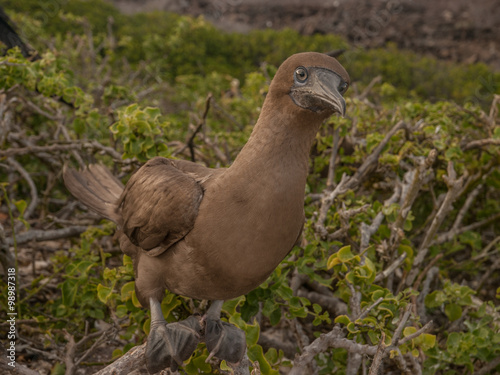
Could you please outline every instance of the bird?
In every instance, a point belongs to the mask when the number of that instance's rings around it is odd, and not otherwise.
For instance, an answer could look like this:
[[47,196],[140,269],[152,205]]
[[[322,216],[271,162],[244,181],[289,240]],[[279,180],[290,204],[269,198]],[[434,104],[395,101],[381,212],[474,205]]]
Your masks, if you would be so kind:
[[[349,74],[335,58],[318,52],[302,52],[290,56],[280,66],[271,82],[260,113],[249,138],[231,165],[226,168],[210,168],[188,161],[154,156],[133,174],[125,186],[103,164],[92,164],[81,170],[64,167],[63,178],[67,189],[80,201],[94,211],[117,224],[116,235],[122,251],[133,258],[136,294],[140,303],[151,310],[151,327],[146,346],[146,364],[149,372],[154,373],[168,367],[175,371],[195,350],[202,334],[210,355],[231,363],[240,363],[246,349],[245,336],[242,330],[220,319],[223,302],[248,293],[265,281],[300,239],[305,220],[304,203],[306,180],[309,170],[309,153],[321,124],[335,113],[345,116],[346,106],[344,95],[350,84]],[[203,319],[192,316],[180,322],[166,323],[161,311],[161,303],[166,290],[187,297],[212,301]]]

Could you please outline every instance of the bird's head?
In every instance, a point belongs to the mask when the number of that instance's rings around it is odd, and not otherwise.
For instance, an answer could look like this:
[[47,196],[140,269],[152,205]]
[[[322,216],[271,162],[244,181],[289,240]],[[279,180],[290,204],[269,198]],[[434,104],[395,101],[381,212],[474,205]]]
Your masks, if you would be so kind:
[[291,98],[292,102],[291,104],[325,117],[337,112],[343,116],[345,115],[346,105],[343,96],[349,86],[350,81],[348,73],[336,59],[325,54],[313,52],[307,52],[293,55],[283,62],[276,74],[270,88],[274,95]]

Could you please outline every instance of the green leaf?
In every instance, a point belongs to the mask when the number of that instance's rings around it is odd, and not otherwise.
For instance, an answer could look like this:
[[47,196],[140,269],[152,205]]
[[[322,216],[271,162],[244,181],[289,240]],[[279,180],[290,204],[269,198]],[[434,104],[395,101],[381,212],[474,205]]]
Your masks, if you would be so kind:
[[271,325],[275,325],[279,323],[281,319],[281,308],[282,307],[278,306],[271,312],[269,319],[270,317],[270,321]]
[[373,262],[367,257],[365,257],[365,265],[372,273],[375,272],[376,272],[376,268]]
[[454,303],[450,303],[445,305],[445,313],[449,319],[452,322],[461,318],[462,314],[462,309],[460,305]]
[[246,336],[246,341],[248,346],[251,346],[257,344],[259,338],[260,332],[260,327],[256,320],[255,319],[254,324],[246,324],[245,330]]
[[425,297],[425,306],[429,308],[435,308],[440,306],[446,301],[446,297],[445,293],[439,290],[437,290],[432,292]]
[[97,295],[100,301],[104,303],[106,303],[111,295],[112,291],[112,289],[108,287],[103,286],[102,284],[98,284],[97,289]]
[[457,348],[461,341],[461,339],[462,335],[460,333],[456,332],[453,332],[449,334],[447,340],[447,347],[450,348]]
[[228,371],[230,372],[234,370],[226,364],[228,363],[224,360],[222,360],[220,364],[220,369],[224,371]]
[[153,121],[158,119],[159,116],[160,118],[161,113],[160,109],[156,107],[147,107],[144,109],[144,113]]
[[124,305],[118,305],[116,308],[116,314],[118,318],[121,318],[126,316],[127,314],[128,316],[128,310],[126,306]]
[[409,336],[417,331],[417,328],[416,328],[412,326],[407,326],[409,327],[405,327],[403,331],[403,336],[405,337]]
[[135,292],[135,284],[134,280],[123,285],[121,289],[121,299],[122,301],[126,301],[131,298]]
[[204,373],[212,373],[212,368],[210,364],[205,362],[208,356],[204,354],[201,355],[193,358],[192,361],[193,365],[200,371]]
[[377,345],[379,342],[379,335],[375,332],[371,330],[370,329],[367,333],[373,345]]
[[316,314],[319,314],[322,310],[321,306],[317,304],[313,304],[313,309]]
[[262,310],[262,314],[267,317],[270,317],[271,314],[274,310],[275,309],[275,305],[274,301],[270,299],[266,299],[263,306]]
[[496,139],[500,139],[500,126],[496,126],[494,129],[493,134],[493,138]]
[[460,147],[451,147],[446,150],[445,155],[446,160],[457,160],[462,158],[463,157],[463,153]]
[[265,356],[269,363],[274,364],[278,363],[279,357],[277,350],[274,348],[270,348],[265,354]]
[[340,324],[347,325],[351,322],[348,316],[346,315],[340,315],[336,317],[334,321],[335,324]]
[[379,305],[378,309],[381,311],[385,311],[388,312],[391,317],[394,317],[395,309],[396,311],[396,307],[395,305],[383,302]]
[[339,260],[343,263],[347,262],[354,258],[355,256],[351,251],[351,246],[349,245],[341,248],[338,252],[338,256]]
[[247,352],[248,356],[251,361],[258,361],[260,368],[262,374],[275,375],[279,375],[279,371],[273,370],[271,365],[268,361],[266,357],[264,356],[262,347],[259,345],[255,345],[250,347],[249,347]]
[[480,233],[471,231],[467,231],[459,235],[459,239],[461,243],[468,244],[475,250],[480,250],[482,247],[482,238]]
[[19,214],[22,218],[27,207],[27,202],[24,200],[17,200],[19,201],[15,201],[14,204],[19,213]]
[[355,282],[355,276],[354,272],[348,272],[345,277],[345,280],[352,284],[356,283]]
[[106,280],[113,280],[116,278],[117,270],[114,268],[105,268],[103,272],[103,279]]
[[231,315],[235,314],[238,306],[245,302],[246,297],[245,296],[241,296],[234,299],[230,300],[224,302],[222,310],[230,315]]
[[77,117],[73,122],[73,129],[74,129],[76,133],[80,135],[84,133],[86,129],[85,124],[86,126],[86,123],[84,119]]
[[118,358],[122,356],[123,354],[123,350],[119,348],[118,348],[114,350],[113,350],[112,354],[112,358],[113,360]]
[[77,280],[73,279],[67,279],[62,285],[61,289],[62,295],[62,301],[65,306],[70,307],[74,304],[79,285],[78,286]]
[[94,262],[88,261],[80,261],[82,262],[78,262],[75,268],[78,272],[83,274],[87,274],[90,270],[95,264]]
[[[176,295],[172,293],[168,293],[161,303],[162,311],[163,314],[167,320],[168,321],[172,320],[172,317],[170,316],[174,309],[182,303],[181,298]],[[136,296],[135,290],[133,296]]]
[[356,327],[355,323],[351,322],[346,326],[346,327],[349,332],[352,333],[358,333],[359,331],[360,330]]
[[327,264],[327,269],[331,269],[332,268],[338,264],[342,263],[338,256],[338,253],[334,253],[336,254],[332,254],[328,259]]
[[133,264],[132,259],[130,256],[124,254],[123,257],[123,265],[131,265]]
[[59,362],[55,364],[55,365],[52,369],[50,374],[53,375],[64,375],[65,373],[65,366]]
[[306,308],[304,307],[300,307],[302,308],[290,308],[289,310],[291,315],[295,317],[303,318],[307,317],[308,314]]

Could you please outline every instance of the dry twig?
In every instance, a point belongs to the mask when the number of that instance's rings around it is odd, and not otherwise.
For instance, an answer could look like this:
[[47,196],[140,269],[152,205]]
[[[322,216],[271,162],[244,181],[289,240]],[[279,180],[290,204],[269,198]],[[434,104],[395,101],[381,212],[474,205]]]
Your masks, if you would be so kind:
[[[47,241],[52,240],[72,237],[80,234],[84,232],[88,229],[88,226],[74,226],[70,227],[52,230],[31,230],[27,232],[16,235],[17,244],[21,244],[26,243],[32,241]],[[7,238],[6,241],[8,245],[13,245],[13,238]]]
[[453,206],[452,205],[461,193],[462,193],[465,180],[467,174],[462,175],[461,177],[457,178],[452,162],[449,162],[448,167],[448,176],[442,176],[448,187],[448,191],[438,211],[425,235],[424,239],[420,245],[414,260],[413,267],[408,276],[406,282],[407,286],[412,284],[419,271],[419,267],[426,255],[431,244],[433,243],[435,235],[448,213],[452,210]]
[[400,121],[389,131],[381,142],[375,147],[370,155],[366,158],[361,166],[357,170],[351,178],[345,174],[342,176],[341,180],[334,190],[330,192],[326,189],[323,193],[318,218],[315,225],[316,232],[323,238],[327,238],[328,232],[324,225],[327,215],[337,196],[344,194],[348,191],[357,188],[361,182],[365,179],[369,172],[374,166],[377,163],[381,153],[392,137],[395,134],[406,126],[404,122]]

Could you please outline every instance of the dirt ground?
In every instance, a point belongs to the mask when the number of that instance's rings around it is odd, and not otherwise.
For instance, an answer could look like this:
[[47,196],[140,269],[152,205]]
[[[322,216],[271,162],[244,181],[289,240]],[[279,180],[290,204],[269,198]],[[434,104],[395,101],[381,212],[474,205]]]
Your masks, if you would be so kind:
[[110,0],[126,13],[159,9],[197,16],[202,15],[223,30],[245,32],[253,28],[269,28],[280,29],[286,27],[295,29],[304,34],[323,33],[335,33],[343,36],[357,47],[379,47],[388,42],[394,42],[400,47],[444,59],[468,63],[483,62],[500,72],[500,4],[497,0],[325,0]]

